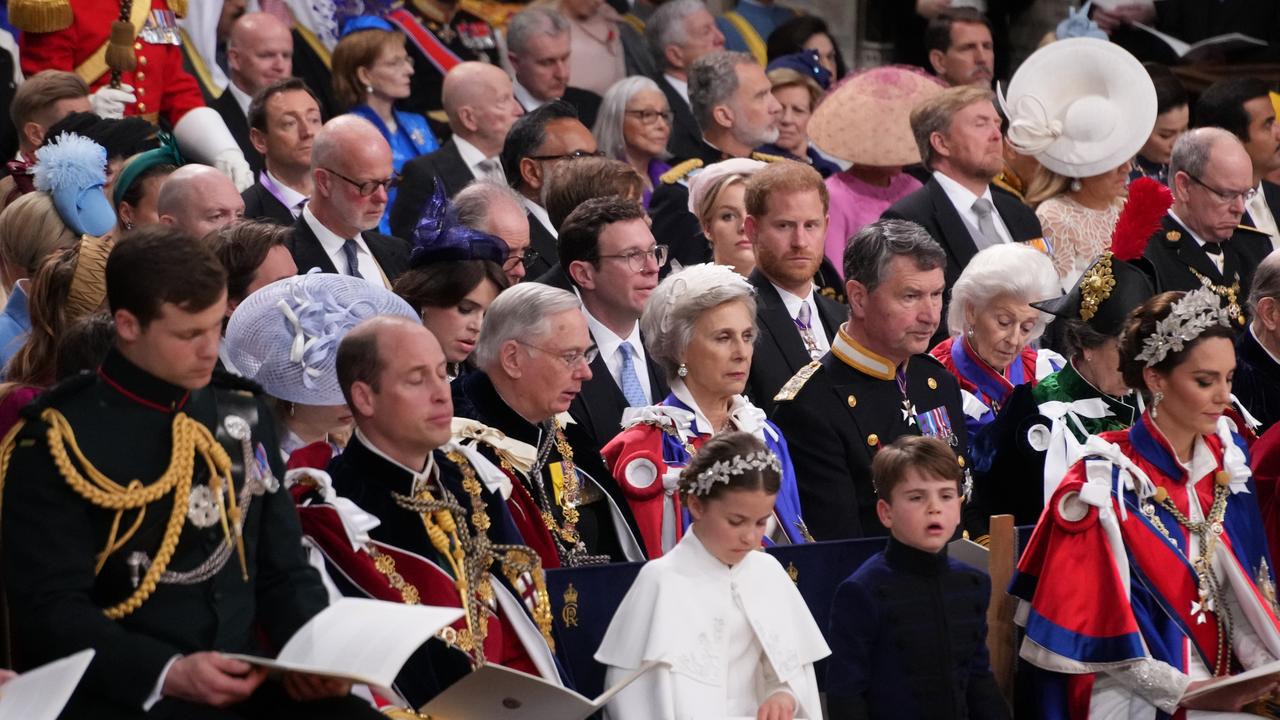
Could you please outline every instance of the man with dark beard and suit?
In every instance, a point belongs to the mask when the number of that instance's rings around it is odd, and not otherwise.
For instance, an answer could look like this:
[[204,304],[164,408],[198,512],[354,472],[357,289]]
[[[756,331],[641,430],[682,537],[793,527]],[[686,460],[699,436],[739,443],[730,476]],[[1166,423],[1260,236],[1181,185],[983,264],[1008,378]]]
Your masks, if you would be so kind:
[[1197,128],[1185,134],[1175,143],[1170,162],[1169,180],[1174,201],[1159,230],[1149,240],[1145,253],[1154,270],[1156,292],[1185,291],[1208,287],[1221,297],[1238,330],[1243,329],[1247,321],[1243,304],[1249,294],[1254,271],[1271,250],[1271,240],[1265,232],[1239,224],[1249,202],[1257,191],[1252,182],[1252,163],[1244,146],[1233,134],[1220,128]]
[[1001,243],[1026,241],[1042,237],[1041,225],[1033,211],[1012,194],[991,183],[1004,169],[1002,124],[994,106],[992,91],[981,87],[964,85],[950,88],[918,105],[911,113],[911,126],[925,167],[933,173],[925,186],[898,201],[882,214],[882,218],[910,220],[924,227],[946,252],[946,287],[951,288],[971,258],[982,248]]
[[808,165],[789,161],[770,164],[748,178],[743,198],[747,213],[743,228],[754,249],[757,265],[748,279],[756,289],[758,335],[746,393],[767,415],[773,412],[773,398],[783,385],[804,367],[830,350],[830,342],[848,315],[848,308],[819,293],[813,280],[823,259],[829,197],[822,177]]
[[478,62],[465,62],[456,66],[445,76],[442,99],[452,137],[436,151],[410,160],[402,167],[402,182],[391,210],[390,225],[393,233],[407,238],[421,215],[423,206],[433,193],[435,181],[439,180],[451,199],[473,180],[484,178],[505,182],[499,155],[508,132],[514,123],[525,112],[515,100],[510,78],[498,67]]
[[395,278],[408,267],[409,244],[404,240],[374,232],[385,211],[389,186],[395,182],[391,149],[379,131],[365,119],[352,115],[342,115],[324,124],[313,144],[311,158],[314,193],[295,223],[290,248],[299,269],[303,273],[317,266],[324,272],[334,272],[356,276],[390,287]]
[[264,167],[255,184],[242,193],[246,217],[263,219],[292,227],[313,190],[310,160],[314,140],[323,123],[319,99],[303,81],[297,78],[284,78],[261,89],[249,105],[248,117],[250,140],[264,159]]

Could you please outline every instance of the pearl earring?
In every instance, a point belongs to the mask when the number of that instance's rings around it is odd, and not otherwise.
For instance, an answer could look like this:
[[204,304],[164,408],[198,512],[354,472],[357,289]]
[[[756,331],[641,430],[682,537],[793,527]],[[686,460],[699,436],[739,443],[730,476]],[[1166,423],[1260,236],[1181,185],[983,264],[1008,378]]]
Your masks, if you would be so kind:
[[366,92],[369,94],[373,94],[374,90],[373,86],[370,84],[371,85],[366,85]]
[[1080,192],[1082,188],[1082,184],[1079,179],[1072,179],[1070,183],[1070,192]]
[[677,371],[678,376],[682,378],[687,377],[688,373],[687,365],[681,363]]

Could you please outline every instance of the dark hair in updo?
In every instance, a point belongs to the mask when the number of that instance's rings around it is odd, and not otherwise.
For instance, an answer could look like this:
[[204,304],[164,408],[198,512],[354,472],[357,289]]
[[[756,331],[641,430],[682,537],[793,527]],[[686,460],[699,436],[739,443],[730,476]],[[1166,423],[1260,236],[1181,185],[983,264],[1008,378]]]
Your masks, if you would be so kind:
[[[717,462],[744,455],[767,450],[763,442],[749,432],[733,431],[715,435],[699,448],[688,466],[681,472],[680,489],[683,495],[691,495],[691,490],[695,485],[695,478]],[[702,501],[719,497],[722,493],[732,490],[763,490],[766,494],[775,495],[779,492],[781,484],[780,473],[770,468],[758,470],[748,470],[730,476],[728,481],[714,483],[706,494],[697,495]]]
[[[1127,386],[1145,392],[1149,392],[1143,377],[1145,363],[1136,357],[1142,352],[1144,340],[1155,333],[1157,324],[1171,313],[1173,304],[1184,296],[1185,292],[1178,291],[1162,293],[1154,296],[1130,312],[1121,335],[1119,348],[1121,373]],[[1234,341],[1235,331],[1231,328],[1216,324],[1205,330],[1179,351],[1171,351],[1152,368],[1162,374],[1167,374],[1183,362],[1192,349],[1207,338],[1222,338]]]

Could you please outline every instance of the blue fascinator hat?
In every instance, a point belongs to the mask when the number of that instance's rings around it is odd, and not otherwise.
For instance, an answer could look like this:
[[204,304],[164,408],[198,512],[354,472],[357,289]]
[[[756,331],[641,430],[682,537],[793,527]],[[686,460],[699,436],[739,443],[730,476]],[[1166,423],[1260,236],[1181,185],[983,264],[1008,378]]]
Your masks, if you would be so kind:
[[49,194],[60,217],[75,233],[82,235],[101,236],[110,231],[116,222],[115,213],[103,190],[106,177],[106,151],[102,146],[78,134],[65,132],[36,151],[37,162],[32,171],[35,188]]
[[268,395],[284,401],[315,406],[333,406],[345,403],[335,369],[337,347],[348,332],[365,320],[381,315],[400,316],[419,322],[419,315],[403,300],[387,289],[356,277],[314,271],[307,274],[278,280],[252,293],[234,311],[227,325],[226,347],[230,360],[241,375],[260,384]]
[[830,72],[820,64],[817,50],[805,50],[798,52],[778,57],[768,64],[766,72],[784,68],[794,70],[804,76],[814,80],[822,90],[826,91],[830,88],[832,77]]
[[436,262],[473,260],[488,260],[502,265],[509,255],[509,247],[501,238],[460,224],[451,208],[442,184],[436,179],[432,197],[428,200],[410,237],[413,245],[410,255],[410,268],[418,268]]

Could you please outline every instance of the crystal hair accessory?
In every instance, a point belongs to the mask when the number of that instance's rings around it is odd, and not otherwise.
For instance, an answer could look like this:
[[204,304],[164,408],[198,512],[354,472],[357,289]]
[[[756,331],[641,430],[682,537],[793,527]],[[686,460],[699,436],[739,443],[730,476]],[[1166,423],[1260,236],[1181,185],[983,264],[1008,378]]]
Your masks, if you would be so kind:
[[765,449],[742,455],[737,455],[714,463],[707,469],[696,476],[687,491],[692,495],[701,496],[708,495],[715,484],[729,482],[731,478],[752,470],[771,469],[778,473],[782,472],[781,462],[771,451]]
[[1204,332],[1215,325],[1231,328],[1231,319],[1228,309],[1222,306],[1219,296],[1207,288],[1199,288],[1186,294],[1173,303],[1170,314],[1158,322],[1154,333],[1143,340],[1143,348],[1136,359],[1151,367],[1163,361],[1169,353],[1180,351]]

